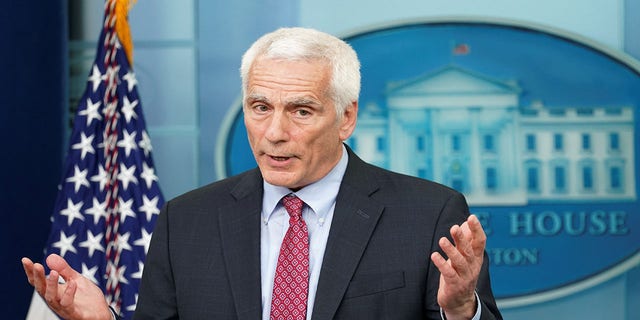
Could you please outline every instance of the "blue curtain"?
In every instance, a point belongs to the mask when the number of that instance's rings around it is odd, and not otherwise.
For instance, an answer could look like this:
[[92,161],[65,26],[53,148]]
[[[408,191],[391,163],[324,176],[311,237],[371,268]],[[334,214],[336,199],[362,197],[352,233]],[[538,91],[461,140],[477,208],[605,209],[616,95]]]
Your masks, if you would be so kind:
[[64,117],[67,100],[68,59],[67,54],[67,0],[34,0],[30,1],[4,1],[0,6],[0,28],[3,32],[3,39],[0,43],[0,60],[2,64],[0,75],[0,136],[2,140],[2,155],[0,159],[0,272],[2,287],[0,291],[0,302],[3,319],[23,319],[26,314],[33,291],[27,282],[19,260],[23,255],[38,261],[42,260],[44,247],[50,226],[49,218],[51,214],[60,176],[64,135]]

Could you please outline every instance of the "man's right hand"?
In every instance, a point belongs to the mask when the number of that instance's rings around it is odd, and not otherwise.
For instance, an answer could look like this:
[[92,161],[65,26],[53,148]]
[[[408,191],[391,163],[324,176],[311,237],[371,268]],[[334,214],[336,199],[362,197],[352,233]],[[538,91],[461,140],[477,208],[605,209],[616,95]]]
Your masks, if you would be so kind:
[[[112,320],[112,315],[101,289],[88,279],[70,267],[68,263],[61,257],[55,254],[47,256],[46,263],[51,270],[48,278],[45,274],[45,270],[43,265],[38,263],[34,263],[28,258],[22,258],[21,260],[29,282],[52,310],[62,318],[72,320],[94,319]],[[59,275],[65,280],[65,283],[59,283]]]

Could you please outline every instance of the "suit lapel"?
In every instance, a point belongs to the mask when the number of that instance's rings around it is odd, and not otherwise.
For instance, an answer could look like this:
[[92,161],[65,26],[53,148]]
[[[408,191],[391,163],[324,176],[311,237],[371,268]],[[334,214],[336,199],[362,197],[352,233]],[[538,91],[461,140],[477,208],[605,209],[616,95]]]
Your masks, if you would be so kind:
[[223,253],[237,313],[239,319],[260,319],[262,309],[261,303],[260,254],[260,220],[263,190],[259,173],[255,169],[255,172],[246,177],[232,190],[231,195],[235,198],[235,202],[227,206],[219,208],[221,244],[223,249]]
[[349,150],[349,164],[341,185],[336,202],[336,206],[319,279],[312,318],[316,320],[333,318],[355,271],[376,225],[383,211],[384,207],[371,199],[370,195],[380,188],[367,169],[367,165]]

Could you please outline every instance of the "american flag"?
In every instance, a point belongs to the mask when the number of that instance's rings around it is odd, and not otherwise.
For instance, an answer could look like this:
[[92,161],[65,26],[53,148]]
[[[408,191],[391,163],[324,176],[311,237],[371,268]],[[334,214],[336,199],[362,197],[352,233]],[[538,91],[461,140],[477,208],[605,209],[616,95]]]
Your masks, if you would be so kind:
[[458,43],[453,47],[452,52],[455,55],[466,55],[470,53],[470,47],[468,44],[464,43]]
[[96,58],[90,71],[85,91],[79,103],[75,119],[62,179],[52,218],[52,227],[45,254],[57,253],[66,259],[72,267],[103,289],[109,303],[126,319],[131,318],[137,302],[137,294],[146,254],[154,225],[164,200],[160,190],[151,155],[151,146],[145,123],[137,90],[137,82],[123,45],[128,41],[128,25],[122,26],[127,17],[117,13],[120,3],[115,0],[106,0],[105,19],[98,45]]

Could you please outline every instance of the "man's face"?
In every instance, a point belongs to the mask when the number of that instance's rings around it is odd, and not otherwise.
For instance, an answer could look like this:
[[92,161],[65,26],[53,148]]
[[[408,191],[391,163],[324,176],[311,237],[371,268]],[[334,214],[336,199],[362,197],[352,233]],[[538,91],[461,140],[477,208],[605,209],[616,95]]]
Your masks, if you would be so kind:
[[335,107],[329,95],[331,68],[321,60],[307,61],[291,61],[276,59],[259,58],[254,61],[248,76],[247,89],[243,107],[245,124],[253,153],[264,179],[269,183],[296,190],[321,179],[336,165],[342,154],[342,141],[350,136],[355,126],[357,111],[357,102],[345,110],[341,119],[337,116]]

